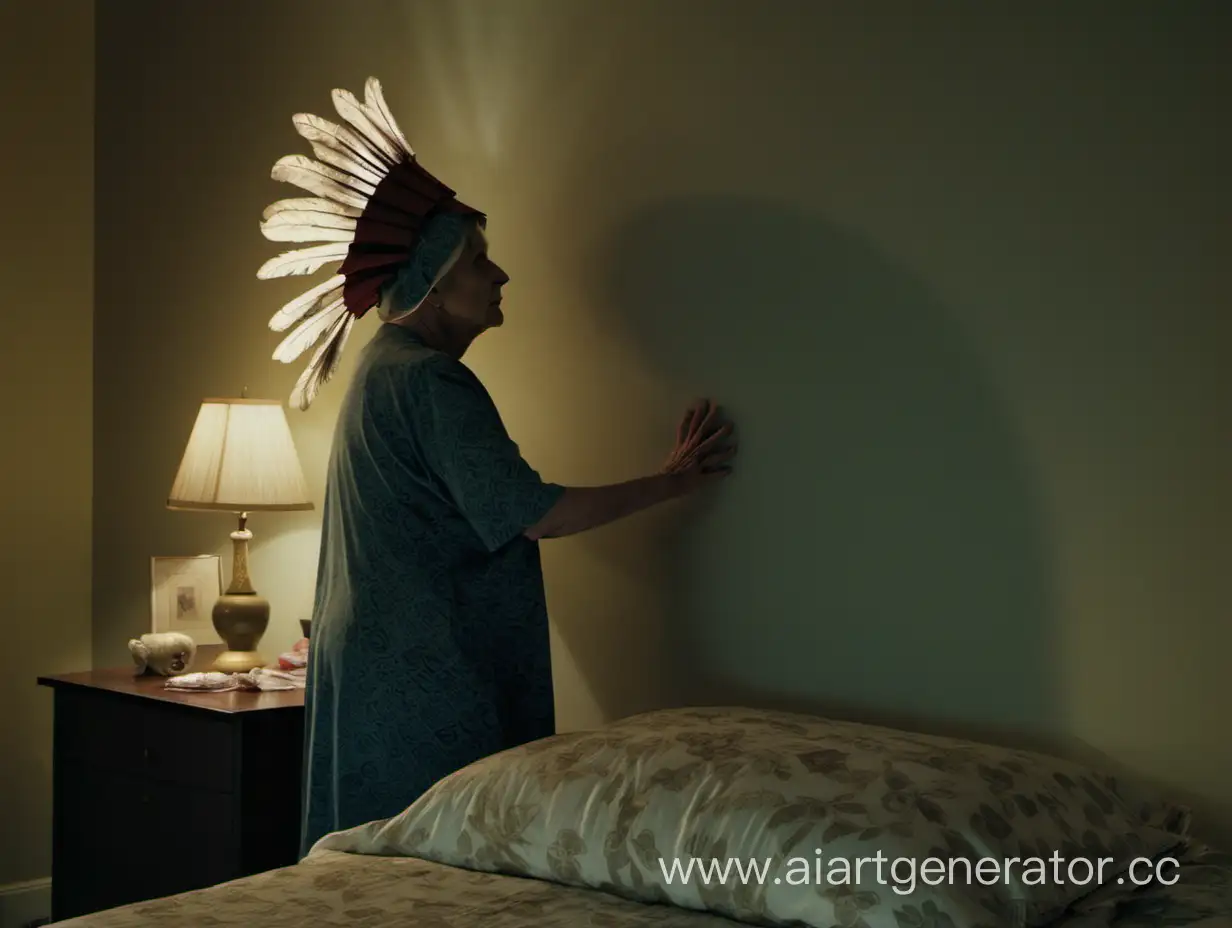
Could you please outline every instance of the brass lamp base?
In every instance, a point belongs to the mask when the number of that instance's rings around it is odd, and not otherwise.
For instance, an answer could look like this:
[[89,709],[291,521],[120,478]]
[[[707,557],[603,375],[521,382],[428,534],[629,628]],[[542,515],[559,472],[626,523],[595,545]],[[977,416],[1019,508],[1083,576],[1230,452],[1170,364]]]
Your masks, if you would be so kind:
[[268,600],[255,594],[238,594],[226,593],[218,599],[213,610],[213,625],[228,648],[218,656],[211,666],[212,670],[228,673],[243,673],[265,665],[266,661],[258,651],[257,646],[268,627],[270,608]]
[[210,665],[210,670],[229,674],[246,673],[257,668],[265,666],[265,659],[257,652],[244,652],[226,651],[219,655],[217,659]]
[[266,665],[266,661],[256,649],[268,626],[270,610],[269,600],[256,594],[250,579],[248,561],[248,542],[253,535],[246,528],[247,512],[240,514],[239,529],[231,534],[233,545],[233,564],[232,581],[227,590],[214,604],[212,616],[215,629],[228,648],[217,657],[211,666],[211,670],[227,673],[244,673]]

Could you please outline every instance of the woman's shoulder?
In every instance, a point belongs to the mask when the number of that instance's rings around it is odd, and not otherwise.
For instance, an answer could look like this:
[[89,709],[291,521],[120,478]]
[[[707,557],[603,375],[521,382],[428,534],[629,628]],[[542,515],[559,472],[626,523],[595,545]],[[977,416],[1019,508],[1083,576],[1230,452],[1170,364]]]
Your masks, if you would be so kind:
[[447,375],[453,371],[454,359],[413,337],[399,326],[385,323],[374,334],[366,347],[365,360],[368,367],[387,375],[392,374],[408,377]]
[[460,400],[466,397],[485,399],[488,393],[473,371],[462,361],[448,354],[425,345],[417,340],[399,337],[399,333],[378,332],[374,337],[368,365],[368,378],[375,385],[391,385],[399,394],[409,392],[422,399]]
[[482,385],[474,373],[464,362],[443,352],[428,349],[427,353],[409,358],[404,366],[404,371],[408,377],[433,388],[462,388],[470,390],[478,389],[483,390]]

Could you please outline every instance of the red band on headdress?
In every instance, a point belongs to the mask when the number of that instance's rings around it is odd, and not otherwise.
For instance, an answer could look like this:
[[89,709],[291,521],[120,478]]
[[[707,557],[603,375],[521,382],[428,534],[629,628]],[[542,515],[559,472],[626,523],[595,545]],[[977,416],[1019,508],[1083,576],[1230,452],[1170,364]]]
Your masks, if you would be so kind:
[[347,278],[343,295],[347,311],[360,318],[379,301],[382,290],[396,278],[399,268],[410,260],[422,229],[432,215],[444,211],[472,214],[482,219],[482,213],[458,201],[453,190],[442,183],[411,157],[395,165],[376,187],[357,223],[354,240],[338,273]]

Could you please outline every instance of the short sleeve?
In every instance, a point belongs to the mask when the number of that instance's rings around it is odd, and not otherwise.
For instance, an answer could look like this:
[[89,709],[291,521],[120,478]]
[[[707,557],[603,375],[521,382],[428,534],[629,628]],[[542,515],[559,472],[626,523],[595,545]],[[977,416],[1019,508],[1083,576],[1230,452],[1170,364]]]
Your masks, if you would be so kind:
[[424,456],[437,477],[443,481],[458,507],[490,552],[503,547],[543,517],[563,493],[563,486],[548,483],[524,460],[516,443],[511,439],[489,394],[472,372],[458,362],[447,360],[428,364],[418,388],[427,395],[417,396]]

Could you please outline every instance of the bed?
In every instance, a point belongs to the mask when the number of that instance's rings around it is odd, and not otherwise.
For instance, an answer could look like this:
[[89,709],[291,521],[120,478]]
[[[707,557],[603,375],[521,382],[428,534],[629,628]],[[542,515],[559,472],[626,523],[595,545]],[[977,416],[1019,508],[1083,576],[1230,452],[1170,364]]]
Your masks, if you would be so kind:
[[[716,706],[644,713],[591,731],[565,733],[486,758],[440,781],[400,815],[325,837],[299,865],[161,900],[150,901],[58,923],[73,928],[135,928],[135,926],[401,926],[408,928],[731,928],[738,924],[781,928],[1232,928],[1232,856],[1193,841],[1187,809],[1137,784],[1058,758],[952,739],[783,712]],[[689,861],[733,862],[767,868],[742,880],[730,863],[726,879],[681,876]]]

